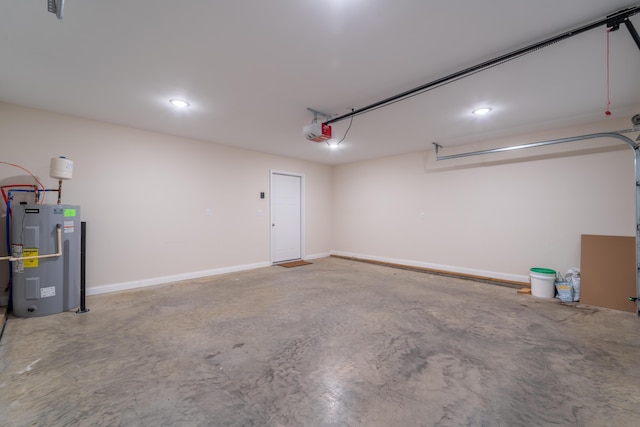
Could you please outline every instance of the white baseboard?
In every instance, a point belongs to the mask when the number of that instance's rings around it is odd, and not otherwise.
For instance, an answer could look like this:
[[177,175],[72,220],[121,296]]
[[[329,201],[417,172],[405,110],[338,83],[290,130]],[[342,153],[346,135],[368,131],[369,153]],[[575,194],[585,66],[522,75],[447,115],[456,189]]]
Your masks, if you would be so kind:
[[[320,253],[305,256],[304,260],[318,259],[333,255],[409,266],[437,270],[446,272],[470,275],[495,279],[526,283],[529,282],[529,276],[525,276],[453,266],[436,264],[418,261],[384,257],[340,251],[331,251],[327,253]],[[87,288],[86,292],[88,296],[135,289],[193,279],[249,270],[271,266],[270,262],[259,262],[261,263],[248,264],[194,272],[134,281],[98,286]]]
[[216,269],[200,271],[148,279],[91,287],[85,289],[88,296],[141,288],[163,284],[211,276],[255,269],[270,266],[271,264],[267,262],[258,263],[235,266],[227,267]]
[[316,259],[328,257],[332,254],[328,252],[326,253],[321,253],[317,254],[307,255],[304,257],[304,260]]
[[[193,279],[249,270],[271,266],[272,264],[268,262],[261,262],[259,263],[249,264],[187,273],[141,280],[106,285],[91,287],[87,288],[86,293],[88,296],[135,289]],[[328,257],[332,254],[327,252],[304,256],[306,260]]]
[[340,251],[331,251],[331,255],[355,258],[365,260],[375,261],[402,265],[436,270],[453,273],[477,276],[492,279],[496,279],[516,282],[529,283],[529,276],[517,275],[506,273],[481,270],[447,265],[443,265],[411,260],[398,259],[378,256]]

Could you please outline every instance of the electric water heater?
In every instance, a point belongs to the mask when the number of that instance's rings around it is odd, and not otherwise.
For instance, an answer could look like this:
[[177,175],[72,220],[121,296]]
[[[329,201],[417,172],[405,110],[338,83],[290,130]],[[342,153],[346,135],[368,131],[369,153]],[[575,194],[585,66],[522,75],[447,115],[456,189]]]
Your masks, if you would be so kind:
[[59,313],[70,310],[79,305],[80,299],[80,266],[81,234],[80,207],[60,204],[54,205],[23,204],[12,206],[11,235],[11,257],[24,259],[12,262],[12,293],[13,313],[19,317],[34,317]]

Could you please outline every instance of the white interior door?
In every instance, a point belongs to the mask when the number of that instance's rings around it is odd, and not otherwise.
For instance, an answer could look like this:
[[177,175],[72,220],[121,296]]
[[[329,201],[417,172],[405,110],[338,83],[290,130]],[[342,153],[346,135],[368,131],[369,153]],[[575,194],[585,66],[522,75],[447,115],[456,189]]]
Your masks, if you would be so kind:
[[302,258],[302,176],[272,172],[271,179],[271,244],[272,262],[275,263]]

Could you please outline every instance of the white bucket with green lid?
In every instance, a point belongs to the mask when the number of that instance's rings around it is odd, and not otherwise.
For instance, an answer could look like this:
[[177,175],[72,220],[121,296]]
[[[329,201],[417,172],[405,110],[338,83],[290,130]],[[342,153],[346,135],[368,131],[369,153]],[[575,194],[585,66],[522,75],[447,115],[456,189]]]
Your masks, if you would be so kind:
[[531,292],[533,296],[544,298],[554,298],[556,290],[555,287],[556,271],[548,268],[531,268],[530,270]]

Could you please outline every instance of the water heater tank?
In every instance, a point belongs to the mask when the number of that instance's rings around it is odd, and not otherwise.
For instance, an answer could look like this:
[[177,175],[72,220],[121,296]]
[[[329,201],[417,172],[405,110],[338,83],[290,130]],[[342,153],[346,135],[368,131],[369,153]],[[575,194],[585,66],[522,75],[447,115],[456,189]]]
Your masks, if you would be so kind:
[[73,161],[65,158],[64,155],[60,157],[51,159],[50,168],[50,177],[61,180],[66,180],[72,178],[73,168]]
[[[70,310],[80,304],[80,267],[81,235],[80,207],[69,205],[53,205],[23,204],[12,206],[11,227],[11,254],[17,258],[56,254],[59,248],[62,255],[51,257],[26,259],[12,262],[12,292],[13,314],[18,317],[35,317],[59,313]],[[61,227],[61,247],[58,247],[57,226]]]

